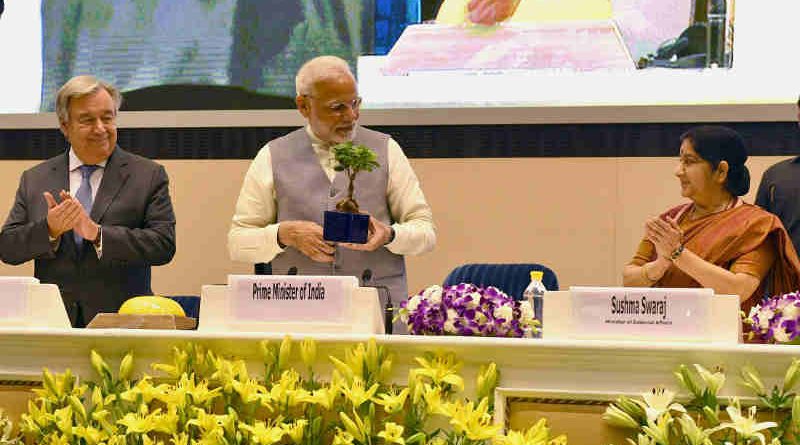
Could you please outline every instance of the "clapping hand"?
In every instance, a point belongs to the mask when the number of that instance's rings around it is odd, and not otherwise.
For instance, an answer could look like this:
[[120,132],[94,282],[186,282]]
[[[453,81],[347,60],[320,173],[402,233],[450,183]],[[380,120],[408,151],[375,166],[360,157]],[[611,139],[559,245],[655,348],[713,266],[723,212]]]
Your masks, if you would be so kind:
[[72,196],[64,190],[61,190],[59,194],[61,201],[59,204],[50,192],[44,192],[44,197],[47,202],[48,208],[48,213],[47,218],[49,235],[53,238],[57,238],[67,231],[73,230],[84,239],[93,240],[97,238],[98,226],[90,217],[86,212],[83,206]]
[[83,213],[83,207],[65,191],[61,190],[60,195],[62,202],[58,203],[50,192],[45,191],[43,194],[48,206],[47,219],[48,231],[51,238],[58,238],[64,233],[73,229],[78,223]]
[[653,243],[659,256],[670,260],[673,253],[680,247],[683,242],[683,232],[674,218],[666,217],[666,219],[659,217],[655,217],[648,220],[645,225],[645,238]]

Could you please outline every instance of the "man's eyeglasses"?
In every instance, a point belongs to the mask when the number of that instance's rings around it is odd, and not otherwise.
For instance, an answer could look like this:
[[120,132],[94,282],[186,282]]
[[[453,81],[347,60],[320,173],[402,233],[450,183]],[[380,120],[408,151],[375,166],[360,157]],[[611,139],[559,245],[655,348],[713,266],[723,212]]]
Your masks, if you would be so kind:
[[[362,102],[362,97],[358,97],[350,101],[343,102],[339,101],[333,102],[325,105],[327,109],[331,114],[342,115],[349,109],[354,112],[358,111]],[[305,94],[302,96],[314,99],[315,97],[309,94]]]

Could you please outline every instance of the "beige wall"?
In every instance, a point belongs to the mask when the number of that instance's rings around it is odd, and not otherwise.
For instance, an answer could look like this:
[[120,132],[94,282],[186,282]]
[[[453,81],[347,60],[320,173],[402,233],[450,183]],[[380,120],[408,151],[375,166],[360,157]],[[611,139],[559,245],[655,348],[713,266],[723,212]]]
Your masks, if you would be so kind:
[[[550,266],[558,275],[562,288],[571,285],[619,285],[621,268],[631,256],[640,238],[644,219],[680,202],[678,183],[672,174],[676,160],[672,158],[514,158],[510,159],[421,159],[412,161],[433,210],[438,229],[438,246],[432,253],[408,259],[409,290],[413,292],[429,284],[440,283],[453,267],[466,262],[539,262]],[[224,283],[228,273],[249,273],[251,266],[229,261],[226,247],[226,233],[240,185],[250,161],[232,160],[179,160],[163,161],[171,180],[171,191],[177,217],[177,253],[171,264],[153,269],[154,291],[165,294],[199,294],[201,284]],[[37,163],[32,161],[2,161],[0,165],[0,215],[4,219],[11,205],[21,171]],[[747,200],[751,202],[764,169],[784,157],[757,157],[749,161],[753,182]],[[0,265],[0,275],[30,275],[34,270],[30,263],[22,266]]]

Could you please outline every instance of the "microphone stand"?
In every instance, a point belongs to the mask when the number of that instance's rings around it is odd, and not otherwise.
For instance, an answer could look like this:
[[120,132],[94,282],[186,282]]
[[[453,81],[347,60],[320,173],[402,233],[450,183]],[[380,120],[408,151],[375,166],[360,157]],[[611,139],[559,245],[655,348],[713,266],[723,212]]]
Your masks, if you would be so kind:
[[363,285],[368,287],[372,287],[378,290],[382,290],[385,292],[387,299],[384,309],[384,318],[385,334],[389,335],[393,334],[394,307],[392,301],[390,290],[387,286],[378,284],[368,284],[372,278],[372,271],[369,269],[365,269],[361,276]]

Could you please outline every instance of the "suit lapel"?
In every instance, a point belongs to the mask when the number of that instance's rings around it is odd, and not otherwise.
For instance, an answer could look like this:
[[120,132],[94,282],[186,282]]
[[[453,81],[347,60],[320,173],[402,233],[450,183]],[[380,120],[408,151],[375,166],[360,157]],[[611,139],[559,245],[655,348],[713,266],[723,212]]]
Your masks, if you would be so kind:
[[[68,157],[65,151],[65,153],[54,158],[52,162],[51,169],[52,174],[47,178],[47,182],[45,190],[50,192],[53,195],[57,202],[61,201],[58,193],[62,190],[69,191],[69,184]],[[41,200],[44,200],[43,195]]]
[[102,180],[97,193],[95,197],[90,217],[99,224],[111,203],[120,191],[129,176],[128,165],[129,154],[117,146],[109,159],[104,170]]

